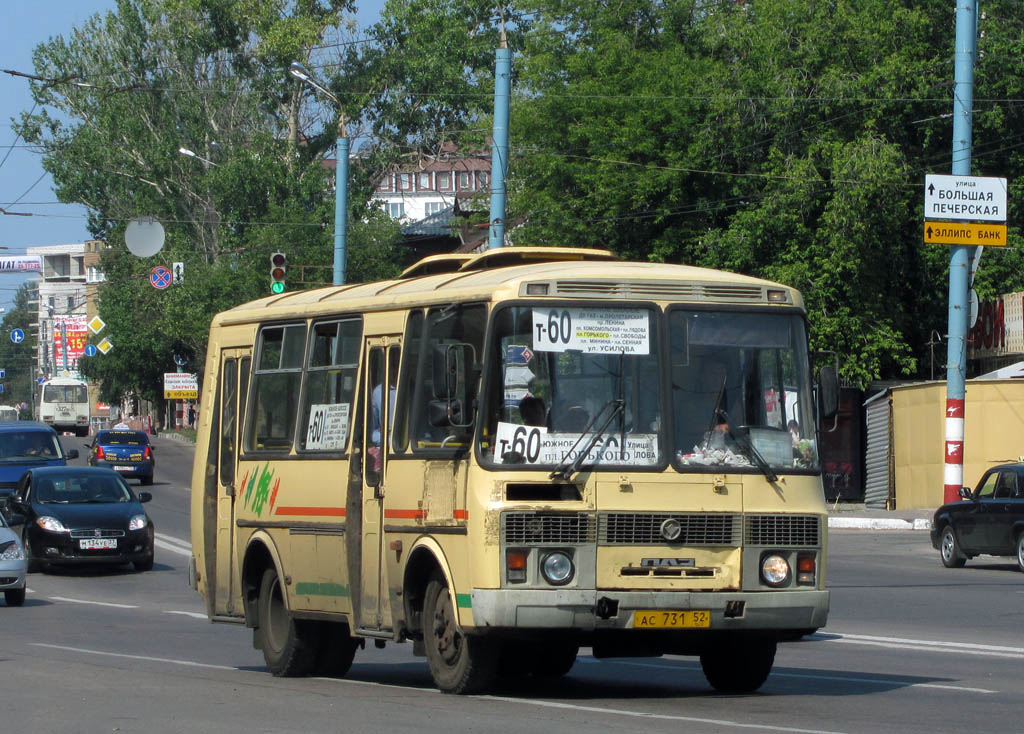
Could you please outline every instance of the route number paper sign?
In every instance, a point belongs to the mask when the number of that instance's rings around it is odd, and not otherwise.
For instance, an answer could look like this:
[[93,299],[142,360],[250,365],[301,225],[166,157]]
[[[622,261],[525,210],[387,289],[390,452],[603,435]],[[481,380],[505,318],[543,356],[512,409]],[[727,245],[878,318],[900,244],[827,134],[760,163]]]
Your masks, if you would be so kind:
[[647,355],[650,350],[649,330],[650,326],[648,311],[640,309],[630,310],[546,307],[533,309],[533,350],[553,352],[578,351],[585,353]]
[[339,451],[344,449],[349,424],[350,404],[315,404],[311,406],[305,449],[310,450]]

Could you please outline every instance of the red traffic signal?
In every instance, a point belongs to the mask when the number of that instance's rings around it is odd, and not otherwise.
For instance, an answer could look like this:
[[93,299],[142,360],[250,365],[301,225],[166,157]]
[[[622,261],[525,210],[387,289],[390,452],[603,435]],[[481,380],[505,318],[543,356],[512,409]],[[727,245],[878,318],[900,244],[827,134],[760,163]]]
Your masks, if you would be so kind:
[[284,283],[287,266],[285,253],[281,252],[275,252],[270,256],[271,268],[271,288],[273,293],[280,293],[284,291],[285,287]]

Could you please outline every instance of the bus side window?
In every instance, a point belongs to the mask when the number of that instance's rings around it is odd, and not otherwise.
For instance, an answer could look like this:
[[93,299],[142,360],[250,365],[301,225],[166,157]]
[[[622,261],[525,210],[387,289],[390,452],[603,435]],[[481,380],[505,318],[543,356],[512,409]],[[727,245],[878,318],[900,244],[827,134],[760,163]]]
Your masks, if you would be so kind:
[[313,324],[310,334],[310,343],[305,391],[300,416],[298,449],[308,451],[344,451],[350,433],[359,353],[361,342],[362,322],[360,317]]
[[258,451],[267,450],[289,451],[293,443],[302,373],[302,366],[305,343],[305,324],[292,324],[283,326],[276,325],[262,329],[259,335],[256,368],[254,377],[252,413],[247,432],[246,449]]

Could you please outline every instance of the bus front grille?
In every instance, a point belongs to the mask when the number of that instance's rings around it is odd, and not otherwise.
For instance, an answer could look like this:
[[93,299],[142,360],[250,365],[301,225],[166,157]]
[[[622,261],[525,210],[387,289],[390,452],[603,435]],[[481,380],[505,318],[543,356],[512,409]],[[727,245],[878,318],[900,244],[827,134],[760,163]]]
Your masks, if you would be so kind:
[[722,513],[601,513],[599,525],[599,544],[604,545],[674,545],[697,546],[739,546],[741,524],[737,515]]
[[595,520],[593,515],[578,513],[520,512],[504,512],[502,516],[502,539],[505,544],[514,545],[588,544],[594,542],[595,532]]
[[747,545],[798,547],[816,547],[820,545],[821,527],[821,517],[816,515],[797,515],[768,514],[764,515],[749,515],[746,519],[745,541]]

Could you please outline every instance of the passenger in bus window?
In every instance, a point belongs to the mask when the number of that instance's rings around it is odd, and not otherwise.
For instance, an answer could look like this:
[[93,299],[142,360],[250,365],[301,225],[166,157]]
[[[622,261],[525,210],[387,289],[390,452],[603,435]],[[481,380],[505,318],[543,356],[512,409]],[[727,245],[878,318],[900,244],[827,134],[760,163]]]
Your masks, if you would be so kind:
[[532,395],[527,395],[521,399],[519,406],[519,410],[523,425],[541,427],[546,426],[547,412],[543,399]]
[[[381,439],[380,431],[381,423],[382,384],[378,384],[374,388],[372,394],[371,425],[371,442],[379,447]],[[393,423],[398,370],[398,360],[393,358],[389,365],[389,396],[388,400],[389,410],[389,426]]]

